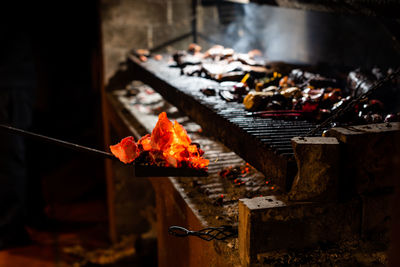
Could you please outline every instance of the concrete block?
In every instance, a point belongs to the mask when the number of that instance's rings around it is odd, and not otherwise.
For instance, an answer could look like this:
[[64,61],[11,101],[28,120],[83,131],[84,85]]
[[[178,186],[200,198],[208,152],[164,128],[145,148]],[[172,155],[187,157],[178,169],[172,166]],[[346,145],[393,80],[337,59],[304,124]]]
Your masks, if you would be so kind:
[[342,184],[341,189],[349,189],[349,194],[363,194],[381,190],[382,188],[398,186],[400,177],[398,173],[400,161],[400,123],[381,124],[365,125],[357,126],[332,128],[326,134],[326,136],[336,137],[342,144],[341,155],[342,177]]
[[345,240],[357,237],[360,231],[361,205],[359,200],[354,200],[344,203],[331,202],[327,203],[307,202],[291,202],[276,196],[268,196],[249,199],[243,199],[239,200],[239,254],[243,265],[248,266],[255,263],[258,254],[273,250],[284,249],[294,249],[314,246],[320,242],[334,242],[340,240]]
[[338,199],[337,198],[339,167],[339,143],[336,138],[330,137],[308,137],[304,138],[300,137],[296,137],[292,139],[292,145],[294,150],[298,171],[289,194],[289,199],[294,201],[315,200],[321,200],[325,201]]

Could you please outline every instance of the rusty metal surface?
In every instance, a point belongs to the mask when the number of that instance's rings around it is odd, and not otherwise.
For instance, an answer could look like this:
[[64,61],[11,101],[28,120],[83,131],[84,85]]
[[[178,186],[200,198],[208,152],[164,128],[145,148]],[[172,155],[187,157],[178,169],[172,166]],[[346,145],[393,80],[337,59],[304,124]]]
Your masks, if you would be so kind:
[[306,121],[294,121],[248,116],[241,103],[226,102],[218,96],[207,97],[200,92],[201,88],[219,84],[206,78],[182,76],[179,68],[170,67],[168,62],[169,56],[164,56],[164,60],[158,61],[151,59],[143,63],[131,57],[128,64],[128,72],[151,86],[167,100],[186,114],[203,127],[204,131],[221,141],[281,187],[286,189],[290,186],[296,170],[290,139],[296,136],[301,136],[315,127],[314,123]]

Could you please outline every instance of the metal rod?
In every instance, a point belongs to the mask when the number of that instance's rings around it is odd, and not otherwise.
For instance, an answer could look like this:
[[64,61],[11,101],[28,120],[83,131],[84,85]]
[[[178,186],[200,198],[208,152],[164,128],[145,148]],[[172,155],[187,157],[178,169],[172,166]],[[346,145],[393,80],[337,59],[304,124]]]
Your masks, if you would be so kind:
[[[162,167],[147,165],[134,164],[135,171],[136,177],[181,177],[179,176],[188,177],[203,177],[208,176],[207,171],[202,169],[201,170],[189,168],[184,168]],[[79,145],[65,141],[30,132],[28,131],[13,127],[8,125],[0,124],[0,129],[10,133],[32,138],[49,143],[58,145],[66,147],[77,151],[89,153],[93,155],[101,156],[110,159],[118,160],[113,154],[99,150]]]
[[193,43],[197,43],[197,4],[198,6],[197,0],[192,0],[192,31]]
[[0,124],[0,129],[1,129],[10,133],[16,134],[32,138],[43,141],[49,143],[60,145],[77,151],[90,153],[93,154],[107,158],[112,159],[118,159],[115,157],[110,153],[91,148],[79,145],[65,141],[53,138],[38,134],[34,133],[28,131],[13,127],[8,125]]
[[[370,95],[387,82],[392,80],[397,77],[400,73],[400,68],[399,68],[393,72],[380,80],[374,83],[374,85],[367,92],[360,95],[351,101],[346,105],[343,107],[338,109],[332,116],[328,118],[314,129],[310,131],[305,135],[302,137],[307,137],[312,136],[326,127],[336,119],[352,109],[357,104],[362,100]],[[363,81],[361,82],[360,82],[355,90],[357,91],[360,86],[365,82]]]

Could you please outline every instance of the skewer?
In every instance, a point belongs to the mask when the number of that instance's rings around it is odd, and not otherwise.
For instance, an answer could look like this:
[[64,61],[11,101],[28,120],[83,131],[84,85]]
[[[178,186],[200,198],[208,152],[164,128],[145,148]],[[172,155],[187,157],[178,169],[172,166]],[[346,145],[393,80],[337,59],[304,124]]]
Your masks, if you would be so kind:
[[248,116],[262,115],[267,114],[288,114],[297,113],[295,114],[302,113],[300,114],[307,113],[302,110],[270,110],[266,111],[262,111],[248,112],[247,111],[246,116]]

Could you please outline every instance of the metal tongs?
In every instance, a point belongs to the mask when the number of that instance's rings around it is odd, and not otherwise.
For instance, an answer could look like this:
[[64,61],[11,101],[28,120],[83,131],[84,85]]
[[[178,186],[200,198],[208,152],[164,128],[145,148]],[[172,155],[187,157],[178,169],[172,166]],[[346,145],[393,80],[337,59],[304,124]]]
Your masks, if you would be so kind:
[[[139,164],[133,164],[136,177],[204,177],[208,176],[207,170],[201,170],[190,168],[159,167],[159,166]],[[31,132],[10,126],[8,125],[0,124],[0,129],[10,133],[32,138],[43,141],[45,142],[62,146],[78,151],[88,153],[106,158],[115,160],[120,161],[111,153],[91,148],[76,144]]]
[[222,225],[224,226],[216,227],[209,227],[196,231],[192,231],[180,226],[170,226],[168,230],[168,233],[174,236],[179,237],[184,237],[193,236],[197,237],[206,241],[217,240],[222,241],[232,237],[237,237],[238,231],[237,227],[235,227],[227,225]]

